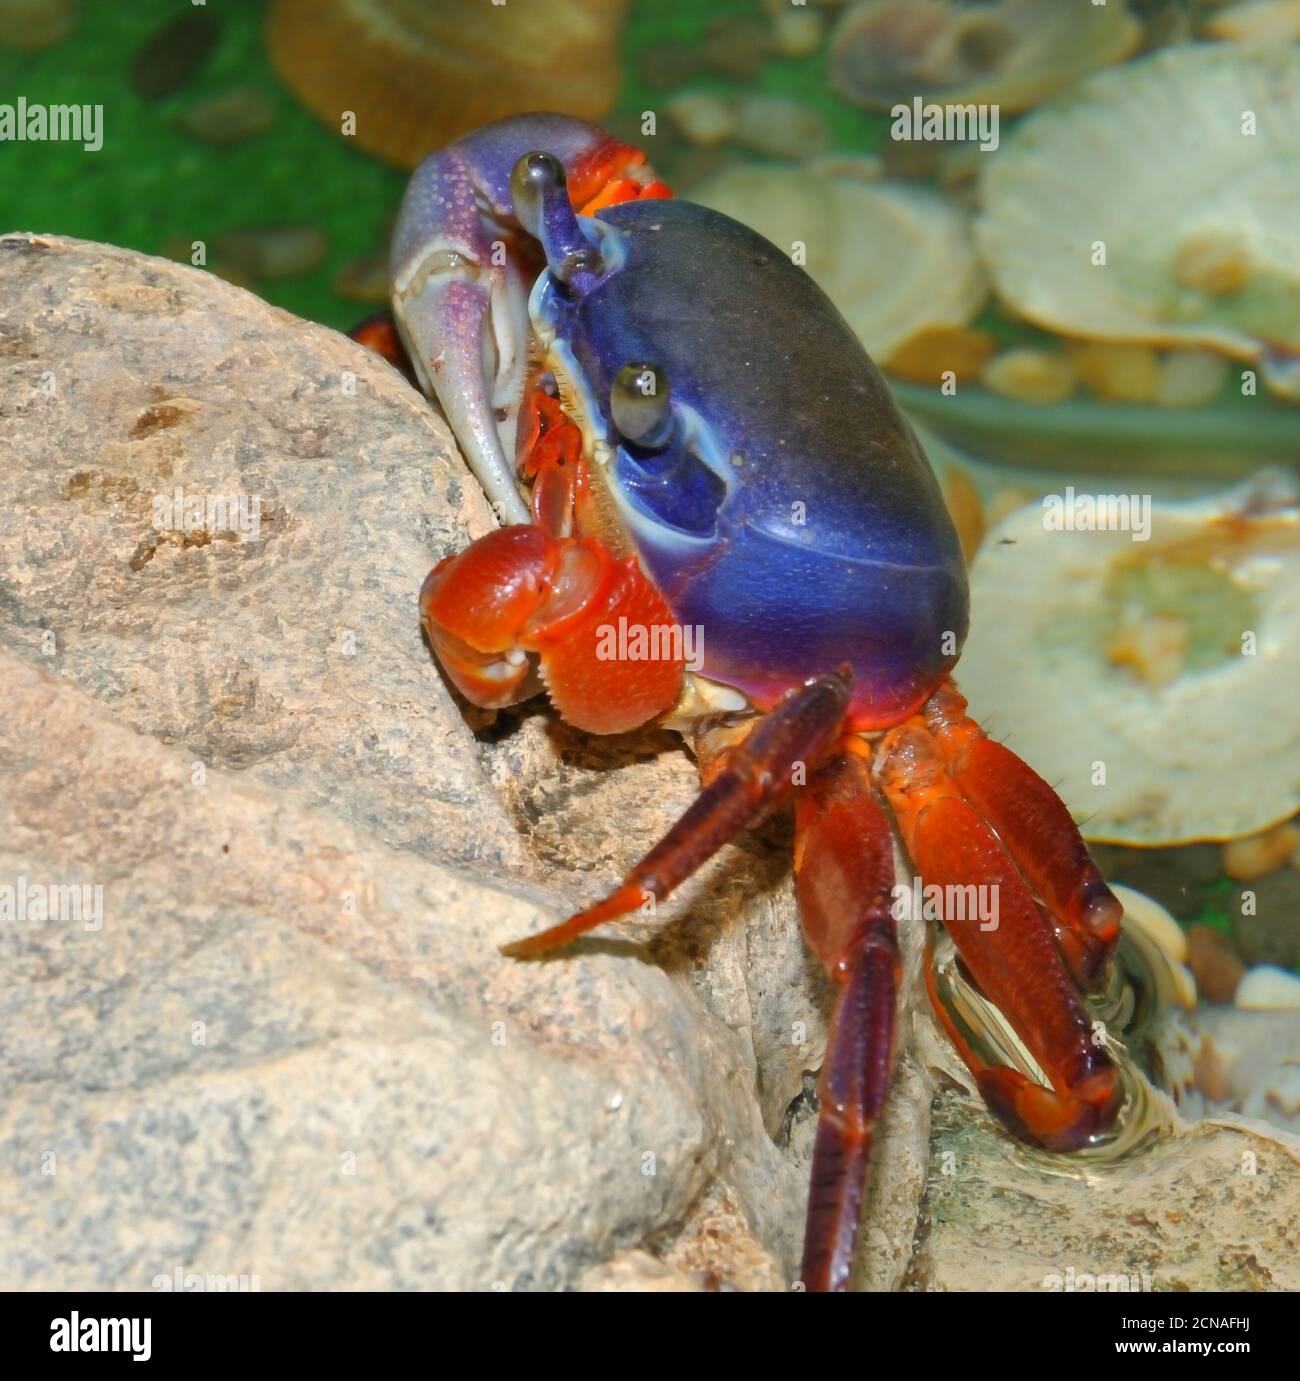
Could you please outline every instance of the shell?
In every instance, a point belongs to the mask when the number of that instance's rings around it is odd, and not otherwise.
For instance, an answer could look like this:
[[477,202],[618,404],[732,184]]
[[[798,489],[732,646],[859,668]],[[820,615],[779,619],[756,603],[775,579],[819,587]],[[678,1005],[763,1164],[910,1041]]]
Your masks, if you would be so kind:
[[1045,3],[1041,0],[1004,0],[994,5],[967,6],[928,0],[872,0],[848,10],[832,35],[829,57],[831,83],[846,100],[872,109],[888,109],[898,103],[909,104],[915,96],[949,103],[995,103],[1007,114],[1027,109],[1092,69],[1124,59],[1136,49],[1143,31],[1120,0],[1103,5]]
[[[1199,345],[1243,359],[1257,359],[1267,341],[1300,349],[1300,49],[1251,50],[1233,44],[1171,48],[1129,66],[1095,74],[1073,91],[1028,117],[984,165],[977,239],[1002,299],[1019,314],[1047,328],[1072,335],[1133,343]],[[1243,133],[1246,111],[1254,114],[1256,134]],[[1094,245],[1105,245],[1105,265],[1094,264]]]
[[504,6],[473,0],[275,0],[267,21],[266,40],[272,64],[289,89],[327,126],[338,133],[345,110],[356,114],[355,141],[361,148],[403,168],[413,168],[425,154],[486,123],[529,110],[548,110],[599,120],[612,105],[619,77],[617,45],[627,0],[537,0]]
[[0,0],[0,46],[12,48],[22,52],[34,52],[50,47],[66,38],[76,24],[78,7],[75,0]]
[[1042,503],[1019,510],[988,535],[972,567],[972,632],[956,674],[974,714],[1057,788],[1089,839],[1141,846],[1241,837],[1293,816],[1300,801],[1300,734],[1296,733],[1295,688],[1300,682],[1300,501],[1290,481],[1269,475],[1227,494],[1189,504],[1151,503],[1149,541],[1134,541],[1132,531],[1049,531]]
[[975,253],[968,216],[928,188],[831,176],[807,169],[754,165],[732,166],[693,189],[692,199],[749,225],[788,253],[798,243],[806,246],[808,272],[829,295],[874,358],[882,363],[923,330],[965,327],[982,307],[988,285]]

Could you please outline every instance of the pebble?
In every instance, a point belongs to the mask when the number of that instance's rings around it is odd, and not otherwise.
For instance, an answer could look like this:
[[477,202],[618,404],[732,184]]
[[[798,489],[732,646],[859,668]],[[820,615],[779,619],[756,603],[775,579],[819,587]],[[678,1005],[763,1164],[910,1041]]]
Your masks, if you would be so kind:
[[735,137],[746,148],[769,157],[807,160],[825,153],[832,142],[829,127],[818,112],[798,100],[785,97],[760,94],[743,98],[736,112],[737,127]]
[[332,287],[336,295],[347,300],[371,304],[384,304],[390,299],[390,283],[387,252],[378,252],[361,256],[347,264],[334,279]]
[[890,356],[885,366],[890,374],[906,381],[939,386],[943,372],[952,371],[959,385],[980,377],[982,371],[997,350],[997,342],[990,334],[970,328],[956,327],[938,327],[925,330],[910,338]]
[[1159,377],[1154,402],[1163,407],[1197,407],[1212,402],[1221,393],[1229,371],[1229,364],[1226,359],[1209,351],[1191,350],[1177,350],[1169,353],[1159,366]]
[[699,59],[711,70],[740,82],[751,82],[757,77],[769,52],[768,34],[764,26],[749,19],[721,19],[697,49]]
[[271,101],[258,87],[235,87],[199,102],[177,117],[175,124],[191,137],[210,144],[230,144],[250,138],[266,131],[272,123],[274,113]]
[[1292,868],[1283,868],[1234,888],[1224,903],[1231,917],[1236,947],[1249,966],[1268,965],[1290,968],[1300,964],[1300,872]]
[[713,147],[730,139],[737,129],[737,112],[734,102],[722,95],[705,91],[682,91],[670,98],[665,107],[668,117],[674,128],[693,144],[702,147]]
[[1195,979],[1197,990],[1206,1001],[1217,1004],[1230,1004],[1247,969],[1229,939],[1214,927],[1196,922],[1186,932],[1188,951],[1187,963]]
[[215,247],[217,256],[236,270],[255,279],[270,281],[292,278],[311,272],[323,262],[329,251],[329,239],[317,226],[299,226],[259,227],[242,228],[226,232],[217,237]]
[[1300,977],[1280,968],[1265,965],[1249,970],[1242,979],[1236,990],[1235,1004],[1238,1008],[1252,1010],[1300,1010]]
[[206,62],[216,45],[221,30],[215,18],[201,10],[187,7],[188,11],[170,20],[154,32],[136,52],[130,63],[130,83],[135,92],[146,100],[158,100],[170,95],[190,82]]
[[1070,344],[1068,351],[1078,377],[1100,402],[1141,403],[1153,401],[1158,393],[1161,375],[1159,361],[1155,351],[1145,346],[1125,345],[1100,342]]
[[808,165],[808,171],[821,176],[827,176],[865,183],[876,183],[884,177],[885,169],[883,161],[875,154],[854,154],[839,152],[832,152],[811,161]]
[[1252,41],[1282,44],[1300,41],[1300,0],[1250,0],[1225,9],[1206,21],[1204,32],[1214,38],[1233,41]]
[[796,58],[807,56],[813,53],[821,46],[825,33],[825,22],[822,15],[806,6],[801,8],[788,6],[771,17],[771,45],[774,52],[783,57]]
[[670,89],[695,76],[700,67],[700,60],[693,51],[683,49],[680,43],[673,40],[652,44],[643,51],[639,60],[642,75],[647,85],[656,90]]
[[1236,881],[1249,882],[1273,872],[1287,864],[1300,848],[1300,831],[1293,822],[1289,821],[1258,834],[1226,843],[1223,848],[1223,871]]
[[1076,386],[1076,374],[1070,360],[1062,354],[1031,348],[1017,348],[1002,352],[987,364],[980,377],[984,386],[1000,396],[1017,401],[1049,404],[1063,402],[1072,395]]

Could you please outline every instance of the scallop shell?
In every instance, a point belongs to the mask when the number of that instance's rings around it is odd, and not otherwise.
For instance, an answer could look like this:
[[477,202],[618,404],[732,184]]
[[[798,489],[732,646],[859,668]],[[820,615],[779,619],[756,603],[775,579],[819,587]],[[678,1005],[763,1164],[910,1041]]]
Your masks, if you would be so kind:
[[535,0],[498,6],[486,0],[286,0],[275,0],[267,21],[266,39],[271,62],[288,87],[326,126],[338,132],[344,111],[356,114],[355,141],[361,148],[401,167],[414,167],[425,154],[480,126],[509,115],[534,110],[549,110],[599,120],[613,103],[619,76],[617,45],[627,0]]
[[1149,540],[1135,542],[1133,531],[1048,530],[1046,501],[1018,510],[988,535],[972,567],[972,632],[956,674],[973,714],[1055,786],[1090,839],[1144,847],[1250,835],[1295,814],[1300,804],[1300,722],[1296,714],[1296,686],[1300,684],[1300,509],[1293,484],[1270,475],[1219,497],[1189,504],[1151,503]]
[[[1017,313],[1049,329],[1079,336],[1156,344],[1201,345],[1242,359],[1256,359],[1267,342],[1300,349],[1300,50],[1283,47],[1268,51],[1233,45],[1200,45],[1165,50],[1143,61],[1093,75],[1068,94],[1029,116],[985,163],[977,238],[1000,295]],[[1093,264],[1097,243],[1105,246],[1105,265]],[[1255,119],[1255,134],[1245,133],[1248,112]]]
[[829,57],[831,83],[847,101],[874,109],[888,109],[897,103],[910,104],[914,96],[954,103],[995,103],[1007,114],[1027,109],[1094,68],[1122,60],[1136,49],[1143,31],[1120,0],[1105,5],[1063,4],[1056,0],[1003,0],[997,4],[961,5],[929,0],[871,0],[847,10],[832,36]]
[[975,252],[968,215],[928,188],[829,175],[818,171],[756,165],[734,165],[692,190],[692,199],[749,225],[790,254],[804,245],[808,272],[834,302],[874,358],[883,363],[911,339],[928,329],[965,327],[979,311],[987,294],[987,282]]

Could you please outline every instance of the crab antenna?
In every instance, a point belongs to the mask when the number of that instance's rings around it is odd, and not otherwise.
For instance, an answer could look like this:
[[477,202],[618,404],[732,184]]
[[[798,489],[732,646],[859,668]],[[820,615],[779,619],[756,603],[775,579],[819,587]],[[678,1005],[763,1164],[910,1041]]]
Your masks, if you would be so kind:
[[603,270],[600,252],[583,231],[569,201],[564,167],[558,158],[545,152],[531,152],[520,159],[512,172],[511,191],[515,214],[525,230],[542,244],[551,274],[561,282],[569,283],[580,273],[598,274]]

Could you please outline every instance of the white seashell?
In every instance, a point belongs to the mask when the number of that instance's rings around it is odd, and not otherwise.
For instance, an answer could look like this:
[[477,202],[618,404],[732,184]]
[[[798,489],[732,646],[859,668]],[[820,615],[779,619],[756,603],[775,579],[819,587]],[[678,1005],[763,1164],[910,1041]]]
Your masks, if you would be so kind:
[[936,0],[867,0],[848,9],[834,31],[828,56],[830,80],[845,101],[875,109],[888,109],[896,102],[910,102],[914,95],[943,102],[997,104],[1005,114],[1025,110],[1092,69],[1126,58],[1140,43],[1143,29],[1121,0],[1104,4],[1066,4],[1056,0],[1006,0],[967,6],[946,4]]
[[1236,357],[1254,360],[1268,341],[1300,349],[1300,49],[1284,46],[1257,50],[1235,45],[1191,45],[1164,50],[1142,61],[1096,73],[1026,119],[984,164],[977,238],[1001,296],[1014,311],[1043,326],[1072,335],[1132,342],[1199,345]]
[[[1295,814],[1300,773],[1300,734],[1296,734],[1295,689],[1300,682],[1300,509],[1288,480],[1261,480],[1223,495],[1189,504],[1156,503],[1141,494],[1126,497],[1134,530],[1087,530],[1088,512],[1066,492],[1013,513],[987,536],[972,567],[972,630],[956,674],[973,714],[1055,786],[1090,839],[1149,847],[1256,833]],[[1137,540],[1146,510],[1147,540]]]
[[1181,926],[1168,910],[1152,898],[1128,886],[1114,883],[1109,886],[1124,908],[1124,924],[1137,926],[1172,960],[1180,964],[1186,960],[1188,952],[1186,936]]

